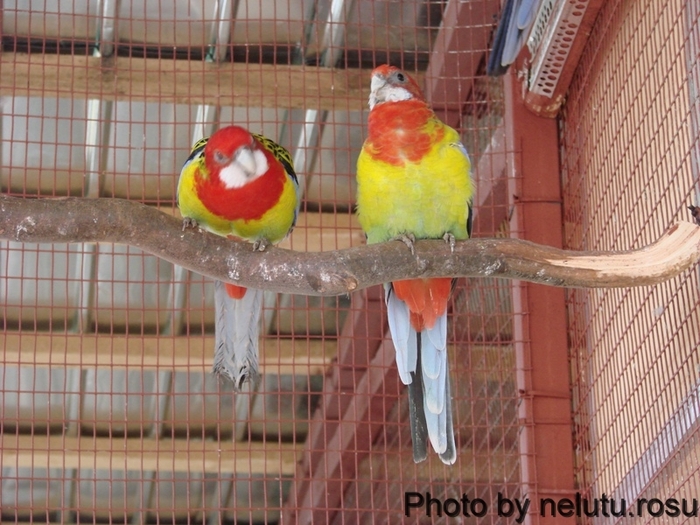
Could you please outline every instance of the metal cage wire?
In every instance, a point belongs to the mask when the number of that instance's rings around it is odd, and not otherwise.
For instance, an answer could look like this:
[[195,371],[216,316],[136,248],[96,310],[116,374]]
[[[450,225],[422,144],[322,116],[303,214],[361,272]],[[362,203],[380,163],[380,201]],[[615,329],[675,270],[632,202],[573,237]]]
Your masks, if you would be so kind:
[[[336,523],[404,520],[403,493],[426,490],[443,499],[466,494],[492,503],[499,491],[515,498],[519,489],[517,404],[509,285],[495,280],[461,280],[451,302],[449,346],[455,377],[471,378],[456,385],[453,392],[460,459],[452,470],[432,459],[418,466],[412,462],[405,392],[398,382],[379,289],[367,290],[348,297],[321,298],[265,293],[261,342],[261,381],[251,394],[238,394],[210,374],[214,321],[211,281],[134,249],[112,244],[29,244],[0,242],[0,310],[3,324],[0,375],[1,522],[64,523],[276,523],[318,518]],[[29,2],[4,2],[2,15],[2,153],[0,183],[3,193],[27,198],[72,196],[131,199],[177,215],[174,195],[179,171],[193,141],[232,121],[277,140],[292,152],[305,195],[299,224],[283,246],[303,251],[335,250],[365,242],[354,217],[354,164],[364,137],[369,67],[388,61],[405,68],[441,95],[428,68],[437,44],[450,47],[441,25],[446,3],[343,0],[324,2],[270,0],[155,3],[65,0],[39,11]],[[466,108],[449,114],[469,148],[481,185],[504,179],[491,138],[502,126],[503,96],[499,81],[486,80],[477,60],[469,59],[470,71],[443,73],[443,81],[459,81],[471,95]],[[471,38],[468,56],[485,54],[498,2],[479,0],[480,17],[456,26]],[[503,234],[505,203],[478,194],[479,235]],[[493,507],[478,523],[498,523]]]
[[[449,522],[452,518],[437,505],[405,516],[408,491],[445,501],[481,498],[489,506],[483,516],[463,517],[468,523],[503,523],[494,505],[499,493],[513,499],[541,495],[625,498],[633,513],[639,501],[698,498],[698,356],[700,333],[697,269],[655,287],[567,291],[560,325],[543,334],[545,308],[560,299],[534,286],[491,279],[459,279],[450,303],[448,346],[452,372],[458,462],[450,469],[435,458],[413,464],[406,392],[398,378],[379,287],[331,299],[265,293],[260,345],[262,378],[251,393],[239,394],[210,374],[213,345],[213,286],[210,280],[129,247],[110,244],[34,244],[3,240],[0,244],[0,408],[0,522],[5,523],[356,523]],[[458,129],[470,153],[477,181],[475,235],[553,240],[554,221],[532,220],[538,177],[561,178],[561,198],[544,199],[561,215],[564,247],[577,250],[625,250],[655,241],[672,222],[688,218],[686,207],[700,195],[699,1],[606,1],[595,18],[556,123],[539,121],[516,106],[521,87],[514,72],[506,81],[485,78],[483,69],[500,3],[496,0],[457,1],[269,0],[156,3],[66,0],[40,10],[20,0],[2,4],[0,189],[5,194],[27,198],[72,196],[131,199],[176,215],[176,178],[193,141],[233,121],[275,139],[291,151],[305,191],[299,224],[282,246],[310,252],[359,246],[365,241],[353,214],[355,162],[365,134],[368,69],[388,61],[416,75],[441,118]],[[537,389],[555,355],[543,356],[541,345],[557,331],[568,348],[571,396]],[[554,426],[573,435],[573,474],[565,490],[548,484],[566,467],[545,464]],[[560,164],[533,173],[541,157],[557,157]],[[545,413],[532,408],[542,399],[564,409]],[[648,512],[624,519],[648,524],[657,518]],[[530,522],[548,522],[534,511]]]
[[[579,62],[561,118],[561,145],[566,247],[574,249],[614,250],[643,245],[661,234],[673,220],[688,220],[687,206],[697,200],[699,138],[697,124],[698,3],[693,1],[668,3],[616,1],[605,3],[596,22],[596,38],[590,40]],[[569,292],[567,300],[573,376],[576,477],[582,491],[592,497],[606,492],[619,501],[624,498],[639,524],[657,520],[649,511],[639,516],[637,501],[686,499],[690,511],[699,493],[700,479],[697,469],[698,365],[700,326],[697,270],[693,270],[655,287]],[[651,512],[664,511],[656,503]],[[691,523],[697,518],[681,516]]]

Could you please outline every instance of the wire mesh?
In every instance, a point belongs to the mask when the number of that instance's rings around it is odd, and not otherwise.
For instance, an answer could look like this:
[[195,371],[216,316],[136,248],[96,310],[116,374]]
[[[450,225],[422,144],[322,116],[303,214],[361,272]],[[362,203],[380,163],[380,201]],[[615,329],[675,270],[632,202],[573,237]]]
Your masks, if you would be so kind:
[[[413,464],[405,392],[398,380],[379,289],[371,289],[345,297],[322,298],[265,293],[260,346],[262,379],[251,393],[238,394],[210,373],[213,346],[213,282],[130,247],[111,244],[39,244],[0,242],[0,314],[3,322],[0,376],[0,522],[5,523],[308,523],[320,515],[322,521],[341,523],[405,520],[404,493],[429,491],[437,498],[481,498],[490,506],[474,523],[498,523],[492,504],[498,491],[514,498],[518,493],[517,414],[509,286],[496,280],[459,281],[451,304],[449,346],[455,384],[453,391],[459,460],[451,469],[433,458],[420,465]],[[231,122],[277,140],[291,151],[305,191],[300,221],[284,247],[302,251],[335,250],[365,242],[353,215],[355,162],[364,137],[370,68],[386,61],[403,67],[427,84],[436,79],[426,75],[446,4],[441,2],[305,1],[270,0],[157,3],[61,0],[52,6],[21,1],[3,2],[1,72],[2,149],[0,184],[2,193],[26,198],[71,196],[132,199],[177,216],[175,194],[179,170],[194,141]],[[503,170],[494,167],[491,135],[502,129],[502,96],[498,82],[483,80],[482,69],[447,73],[446,80],[467,83],[474,92],[456,124],[470,150],[477,177],[486,184],[503,179]],[[480,236],[502,232],[504,204],[477,194]],[[487,34],[494,17],[457,28]],[[496,13],[497,2],[478,0],[483,12]],[[486,54],[486,40],[470,53]],[[417,521],[434,521],[426,515],[414,516]]]
[[[687,208],[697,197],[699,135],[697,125],[698,2],[673,1],[668,3],[615,1],[604,3],[573,80],[561,122],[561,151],[564,186],[566,246],[573,249],[608,250],[630,249],[650,243],[675,221],[690,219]],[[656,503],[639,511],[638,503],[659,498],[664,506],[669,499],[686,500],[690,511],[700,492],[696,450],[699,329],[698,273],[695,269],[665,283],[651,287],[568,292],[569,333],[573,375],[576,468],[578,485],[590,498],[605,494],[625,502],[638,523],[654,522],[665,510]],[[681,514],[679,518],[694,522],[698,519]]]

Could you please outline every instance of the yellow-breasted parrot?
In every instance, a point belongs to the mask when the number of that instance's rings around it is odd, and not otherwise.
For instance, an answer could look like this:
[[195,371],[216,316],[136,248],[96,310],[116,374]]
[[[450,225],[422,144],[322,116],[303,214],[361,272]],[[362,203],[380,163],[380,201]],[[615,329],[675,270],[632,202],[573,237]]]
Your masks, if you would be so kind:
[[[474,191],[469,158],[457,132],[436,117],[414,79],[396,67],[381,65],[372,72],[369,102],[368,133],[357,162],[357,209],[359,222],[370,244],[399,238],[412,249],[415,239],[445,239],[453,249],[455,240],[467,239],[471,232],[471,204]],[[390,331],[396,351],[397,366],[402,382],[408,385],[410,416],[414,460],[418,462],[426,459],[428,439],[444,463],[452,464],[456,459],[447,353],[447,306],[454,282],[450,277],[398,281],[384,285]]]
[[[296,222],[300,201],[299,186],[289,151],[262,135],[254,134],[239,126],[227,126],[196,142],[181,171],[177,192],[178,205],[183,217],[183,227],[197,226],[219,235],[253,242],[253,249],[262,251],[270,244],[278,243],[290,233]],[[213,371],[227,376],[238,390],[258,373],[258,337],[263,291],[215,281],[215,322],[216,344]]]

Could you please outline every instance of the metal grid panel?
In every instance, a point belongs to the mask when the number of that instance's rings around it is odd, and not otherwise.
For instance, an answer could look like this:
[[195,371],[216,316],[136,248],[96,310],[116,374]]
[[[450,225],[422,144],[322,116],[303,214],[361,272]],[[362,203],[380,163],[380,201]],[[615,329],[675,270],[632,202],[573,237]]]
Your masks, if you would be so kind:
[[[692,121],[691,104],[697,104],[697,92],[691,88],[689,72],[697,68],[697,39],[698,7],[696,2],[630,2],[621,0],[604,4],[572,83],[561,125],[565,210],[566,246],[573,249],[620,250],[642,246],[659,237],[673,221],[690,219],[686,206],[695,203],[698,173],[693,158],[700,140]],[[569,292],[568,307],[575,401],[574,411],[578,484],[592,498],[606,493],[627,500],[628,506],[637,498],[696,498],[700,490],[695,447],[698,412],[697,395],[700,354],[700,307],[697,271],[690,271],[670,281],[653,287]],[[640,522],[654,521],[648,514]]]
[[[453,391],[460,458],[453,469],[432,460],[416,467],[412,462],[405,393],[398,380],[378,289],[347,297],[323,298],[265,294],[261,347],[262,380],[252,394],[237,394],[209,373],[213,348],[213,289],[211,281],[129,247],[111,244],[35,245],[7,241],[0,244],[0,356],[0,505],[2,522],[116,523],[278,523],[283,515],[300,516],[308,500],[331,521],[402,521],[403,492],[431,490],[436,497],[482,497],[491,507],[479,523],[498,523],[493,504],[497,492],[518,496],[517,403],[510,289],[507,283],[491,280],[460,282],[451,305],[449,345],[456,383]],[[427,85],[459,80],[466,110],[457,123],[471,152],[479,182],[477,230],[481,236],[502,232],[506,213],[501,84],[485,81],[473,55],[485,53],[495,1],[478,1],[479,17],[456,27],[481,43],[469,51],[469,72],[427,73],[445,5],[431,2],[288,2],[282,1],[145,3],[65,0],[50,10],[33,2],[5,2],[3,11],[0,187],[3,193],[29,198],[73,196],[132,199],[176,215],[174,197],[179,169],[194,140],[231,121],[276,139],[292,151],[306,190],[301,218],[285,247],[304,251],[329,250],[361,245],[364,239],[353,216],[355,161],[364,137],[369,67],[388,60],[405,67]],[[338,473],[326,441],[335,428],[351,429],[352,442],[337,451],[343,465],[352,464],[354,474]],[[306,475],[319,481],[324,496],[305,491]],[[342,488],[336,501],[326,495],[332,487]]]

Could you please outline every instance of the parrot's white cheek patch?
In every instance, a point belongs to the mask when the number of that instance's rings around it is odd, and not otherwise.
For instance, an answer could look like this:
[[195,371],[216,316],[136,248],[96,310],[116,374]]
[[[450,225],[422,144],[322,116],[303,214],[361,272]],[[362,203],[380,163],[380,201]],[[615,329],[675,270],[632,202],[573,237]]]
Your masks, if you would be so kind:
[[369,103],[370,111],[377,103],[384,102],[398,102],[412,99],[413,95],[403,87],[387,84],[377,90],[372,90],[369,99]]
[[249,181],[245,171],[237,163],[233,162],[222,169],[219,174],[219,177],[226,189],[233,189],[242,187]]
[[255,159],[256,163],[256,170],[252,178],[253,179],[257,178],[267,172],[269,167],[268,164],[267,159],[262,151],[256,150],[254,154]]
[[235,160],[225,167],[219,172],[219,177],[226,189],[235,189],[240,188],[256,179],[268,171],[268,164],[267,159],[262,151],[256,150],[253,155],[254,161],[253,166],[244,166]]

